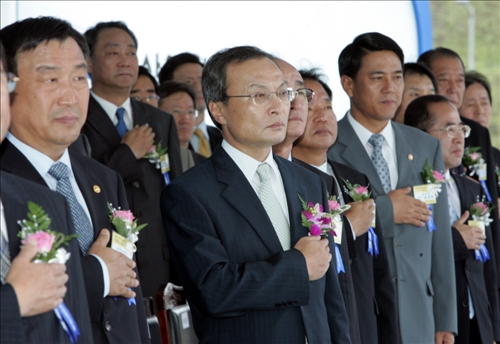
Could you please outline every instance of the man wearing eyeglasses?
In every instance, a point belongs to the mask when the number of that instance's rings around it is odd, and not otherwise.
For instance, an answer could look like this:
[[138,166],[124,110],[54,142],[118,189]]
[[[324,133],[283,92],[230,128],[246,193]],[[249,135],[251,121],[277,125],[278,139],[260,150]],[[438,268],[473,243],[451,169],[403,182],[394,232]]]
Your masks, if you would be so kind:
[[[138,62],[136,54],[138,43],[132,31],[123,22],[103,22],[88,30],[85,34],[90,50],[88,62],[92,83],[87,120],[82,130],[89,140],[93,158],[118,172],[124,181],[128,201],[135,216],[139,219],[139,223],[148,223],[146,229],[141,232],[137,246],[136,258],[141,277],[142,290],[145,296],[154,296],[160,286],[169,282],[169,255],[165,236],[161,223],[160,210],[158,204],[162,187],[182,173],[178,135],[173,117],[149,105],[130,98],[130,92],[138,77]],[[169,156],[163,160],[170,162],[160,170],[145,157],[153,146],[158,147],[159,142]]]
[[462,161],[465,139],[470,136],[471,129],[468,125],[464,125],[455,106],[444,96],[434,95],[419,98],[411,103],[405,113],[405,124],[418,128],[430,134],[440,141],[443,153],[446,183],[448,192],[449,213],[452,230],[454,252],[457,295],[456,305],[458,313],[458,322],[459,332],[455,340],[456,344],[479,343],[492,343],[500,341],[500,322],[496,262],[495,257],[492,253],[487,260],[481,251],[481,245],[485,245],[488,253],[494,251],[490,224],[486,224],[485,232],[475,226],[470,226],[467,221],[473,219],[469,211],[470,206],[484,198],[484,193],[479,184],[455,173],[450,174],[450,170],[460,165]]
[[243,46],[220,51],[211,57],[204,68],[202,82],[203,93],[210,115],[223,134],[224,140],[207,161],[188,170],[182,176],[165,188],[161,198],[161,207],[173,263],[186,292],[193,316],[194,328],[201,343],[307,343],[350,343],[347,318],[338,281],[331,237],[322,239],[318,236],[308,236],[308,231],[301,223],[302,206],[299,200],[299,194],[306,202],[319,203],[328,209],[326,190],[319,177],[272,153],[271,147],[285,139],[290,106],[295,94],[271,56],[256,47]]

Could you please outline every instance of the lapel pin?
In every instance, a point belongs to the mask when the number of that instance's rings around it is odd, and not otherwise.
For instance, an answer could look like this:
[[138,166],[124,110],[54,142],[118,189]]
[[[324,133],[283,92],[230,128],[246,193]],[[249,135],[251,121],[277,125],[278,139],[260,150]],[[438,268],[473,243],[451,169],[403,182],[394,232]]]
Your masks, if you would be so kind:
[[94,185],[93,187],[93,191],[98,194],[102,191],[101,190],[99,186],[98,185]]
[[413,155],[412,154],[408,154],[408,160],[413,161]]

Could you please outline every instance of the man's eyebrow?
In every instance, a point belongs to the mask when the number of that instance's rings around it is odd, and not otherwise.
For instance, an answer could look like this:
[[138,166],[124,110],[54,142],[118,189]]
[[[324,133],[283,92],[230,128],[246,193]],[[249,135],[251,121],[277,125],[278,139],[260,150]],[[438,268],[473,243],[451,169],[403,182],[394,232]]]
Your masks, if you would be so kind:
[[87,68],[87,64],[84,62],[83,62],[79,64],[74,67],[74,69],[84,69],[86,70]]
[[[118,47],[121,45],[118,43],[110,42],[105,44],[104,48],[113,47]],[[134,44],[128,44],[127,46],[132,48],[136,48],[136,45]]]
[[50,65],[41,65],[36,68],[36,72],[41,73],[42,73],[48,72],[56,70],[61,70],[62,68],[58,66]]

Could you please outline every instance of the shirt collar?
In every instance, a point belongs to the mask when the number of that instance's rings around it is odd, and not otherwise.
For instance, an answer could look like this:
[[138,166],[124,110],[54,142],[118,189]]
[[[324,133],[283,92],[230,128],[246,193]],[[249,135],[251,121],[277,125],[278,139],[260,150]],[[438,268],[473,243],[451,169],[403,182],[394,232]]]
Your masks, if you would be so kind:
[[113,123],[117,122],[116,114],[116,110],[120,107],[125,109],[125,114],[123,115],[129,117],[131,121],[129,122],[133,123],[132,118],[132,111],[130,98],[127,98],[124,103],[120,106],[116,106],[116,105],[101,97],[97,95],[91,90],[90,92],[91,94],[94,98],[101,106],[113,122]]
[[251,183],[256,173],[257,169],[259,165],[265,162],[269,164],[276,175],[280,175],[279,169],[273,157],[271,146],[269,149],[269,154],[265,160],[266,161],[261,162],[255,159],[240,151],[231,145],[225,140],[223,140],[221,145],[222,147],[232,159],[244,174],[247,180]]
[[208,133],[207,124],[203,121],[194,129],[200,129],[207,140],[209,138]]
[[66,148],[62,156],[58,161],[54,161],[49,157],[43,153],[26,144],[22,142],[9,132],[8,132],[6,137],[29,161],[37,171],[42,177],[46,176],[51,166],[57,162],[62,162],[69,168],[70,172],[69,177],[74,177],[69,156],[68,149]]
[[[367,145],[370,138],[374,133],[373,133],[367,129],[361,124],[352,117],[350,111],[348,111],[347,116],[349,122],[353,128],[360,140],[364,147]],[[392,121],[389,120],[387,124],[384,129],[379,133],[384,136],[386,142],[391,149],[395,149],[395,139],[394,130],[392,126]]]

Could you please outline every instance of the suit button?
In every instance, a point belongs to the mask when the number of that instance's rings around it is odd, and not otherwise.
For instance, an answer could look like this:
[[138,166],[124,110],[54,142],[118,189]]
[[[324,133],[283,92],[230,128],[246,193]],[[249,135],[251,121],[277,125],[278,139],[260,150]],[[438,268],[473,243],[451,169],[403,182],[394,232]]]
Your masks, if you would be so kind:
[[468,307],[469,305],[469,300],[467,299],[463,301],[462,304],[463,307]]
[[106,330],[107,332],[108,330],[108,332],[112,330],[112,326],[110,322],[108,321],[106,321],[104,325]]
[[282,305],[280,306],[284,307],[288,306],[287,302],[284,302],[280,304]]
[[392,280],[393,283],[397,283],[397,277],[393,277]]
[[136,181],[132,184],[134,188],[139,188],[140,187],[140,183],[137,181]]
[[294,304],[293,301],[289,300],[288,302],[287,300],[287,305],[290,306],[292,306]]
[[299,303],[298,300],[293,300],[293,305],[297,305]]
[[382,235],[385,236],[385,231],[382,231]]
[[470,275],[470,271],[469,270],[465,270],[466,275],[469,276]]
[[279,309],[280,307],[281,309],[282,305],[278,303],[276,305],[275,303],[275,308]]
[[396,242],[394,244],[395,249],[396,248],[402,247],[400,246],[402,245]]

